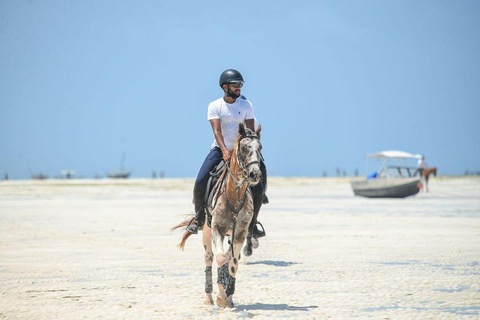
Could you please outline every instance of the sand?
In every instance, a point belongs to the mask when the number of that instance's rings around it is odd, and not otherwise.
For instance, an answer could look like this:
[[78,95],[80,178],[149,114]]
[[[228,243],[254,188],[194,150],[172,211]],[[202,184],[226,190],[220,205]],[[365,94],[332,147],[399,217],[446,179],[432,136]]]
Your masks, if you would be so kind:
[[180,233],[170,233],[169,228],[194,210],[191,201],[193,179],[136,179],[123,181],[101,180],[0,181],[0,319],[242,319],[343,319],[347,318],[398,319],[478,319],[480,315],[480,178],[434,178],[430,184],[430,193],[404,199],[367,199],[353,196],[347,179],[319,178],[271,178],[268,193],[271,203],[263,207],[259,217],[268,232],[251,258],[242,257],[236,284],[235,308],[225,310],[203,304],[204,273],[203,252],[200,236],[190,237],[184,252],[177,250]]

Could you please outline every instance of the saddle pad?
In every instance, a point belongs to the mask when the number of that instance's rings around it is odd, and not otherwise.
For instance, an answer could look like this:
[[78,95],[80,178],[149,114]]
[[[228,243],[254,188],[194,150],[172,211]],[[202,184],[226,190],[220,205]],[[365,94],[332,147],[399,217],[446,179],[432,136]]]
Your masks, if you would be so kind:
[[207,186],[204,197],[204,202],[207,214],[207,222],[208,226],[211,226],[211,221],[212,217],[209,209],[214,207],[216,200],[214,198],[217,189],[216,186],[225,169],[225,161],[221,159],[221,162],[210,172],[210,176],[207,183]]

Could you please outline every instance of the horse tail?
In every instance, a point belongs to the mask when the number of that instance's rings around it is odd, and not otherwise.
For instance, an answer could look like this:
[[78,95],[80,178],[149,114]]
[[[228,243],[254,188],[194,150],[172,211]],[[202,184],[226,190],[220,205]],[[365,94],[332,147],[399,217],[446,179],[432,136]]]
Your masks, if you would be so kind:
[[[177,225],[172,227],[170,230],[170,232],[172,232],[178,229],[182,228],[182,229],[187,227],[194,216],[195,215],[190,215],[186,217],[186,219]],[[185,231],[181,239],[182,239],[178,246],[183,252],[184,248],[184,247],[187,240],[192,234],[190,232],[186,231]]]
[[187,231],[185,231],[181,241],[178,245],[179,248],[183,251],[184,251],[185,244],[187,240],[187,239],[193,234]]

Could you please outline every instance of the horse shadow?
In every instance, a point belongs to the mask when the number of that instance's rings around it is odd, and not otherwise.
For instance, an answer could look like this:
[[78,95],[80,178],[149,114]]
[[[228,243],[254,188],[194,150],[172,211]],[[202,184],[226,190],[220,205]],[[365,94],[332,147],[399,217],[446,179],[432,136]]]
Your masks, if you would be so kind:
[[308,309],[317,308],[319,307],[317,306],[293,306],[286,304],[272,304],[254,303],[256,304],[244,305],[238,305],[236,306],[237,310],[249,311],[256,310],[263,310],[284,311],[311,311]]
[[281,261],[263,260],[261,261],[259,261],[247,262],[246,265],[257,265],[261,264],[266,265],[281,267],[288,267],[292,265],[298,264],[300,263],[295,262]]

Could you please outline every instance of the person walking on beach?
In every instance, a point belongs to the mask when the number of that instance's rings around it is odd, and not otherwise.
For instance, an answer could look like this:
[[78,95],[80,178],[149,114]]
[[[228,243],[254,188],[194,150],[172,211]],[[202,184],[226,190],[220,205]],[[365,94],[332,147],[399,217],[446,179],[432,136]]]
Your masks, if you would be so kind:
[[426,156],[422,155],[421,159],[418,160],[418,169],[417,169],[419,173],[420,177],[421,179],[423,175],[423,171],[428,168],[428,167],[425,161],[425,157]]
[[[224,93],[222,97],[214,101],[209,104],[207,118],[210,122],[214,137],[211,149],[199,171],[194,186],[193,195],[195,211],[195,215],[186,230],[193,234],[197,234],[198,230],[202,228],[205,222],[204,195],[206,190],[210,172],[223,160],[227,163],[230,159],[234,144],[238,136],[238,124],[242,122],[250,129],[254,132],[254,111],[251,102],[245,99],[238,99],[241,95],[241,89],[245,82],[242,75],[237,70],[231,69],[227,69],[220,75],[219,84]],[[253,198],[254,210],[253,217],[249,227],[249,234],[256,238],[262,237],[266,235],[264,231],[257,228],[257,217],[263,201],[264,191],[264,187],[262,181],[253,188],[254,200]],[[262,176],[265,172],[262,168]]]

